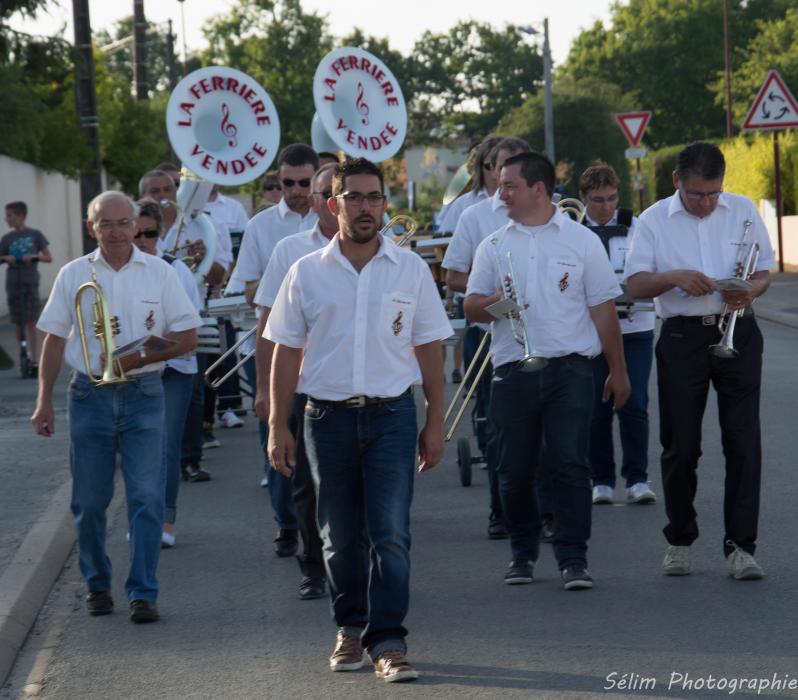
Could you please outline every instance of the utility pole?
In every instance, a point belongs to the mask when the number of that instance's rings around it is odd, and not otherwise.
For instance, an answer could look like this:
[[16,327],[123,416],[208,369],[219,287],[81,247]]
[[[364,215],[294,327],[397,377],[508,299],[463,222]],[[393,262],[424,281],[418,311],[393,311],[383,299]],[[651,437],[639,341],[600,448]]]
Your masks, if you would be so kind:
[[552,83],[552,62],[549,39],[548,18],[544,18],[543,22],[544,32],[543,60],[544,66],[544,132],[545,150],[546,154],[552,163],[556,165],[555,152],[553,108]]
[[93,251],[97,244],[89,235],[85,225],[87,208],[90,201],[102,191],[99,143],[99,132],[90,18],[88,0],[73,0],[73,15],[76,56],[76,97],[77,109],[82,131],[90,153],[88,160],[81,169],[80,182],[81,213],[83,224],[83,254]]
[[[170,92],[174,91],[178,81],[177,76],[177,72],[175,52],[175,36],[173,33],[172,19],[168,19],[168,24],[167,47],[168,77]],[[170,160],[174,163],[179,165],[181,162],[170,143]]]
[[727,138],[731,138],[733,134],[732,100],[731,81],[730,55],[729,44],[729,15],[728,0],[723,0],[723,29],[724,51],[725,94],[726,112],[726,134]]
[[147,34],[148,24],[145,18],[143,0],[134,0],[134,11],[133,15],[134,19],[134,53],[135,75],[136,97],[137,101],[147,100],[149,97],[148,91],[147,68]]

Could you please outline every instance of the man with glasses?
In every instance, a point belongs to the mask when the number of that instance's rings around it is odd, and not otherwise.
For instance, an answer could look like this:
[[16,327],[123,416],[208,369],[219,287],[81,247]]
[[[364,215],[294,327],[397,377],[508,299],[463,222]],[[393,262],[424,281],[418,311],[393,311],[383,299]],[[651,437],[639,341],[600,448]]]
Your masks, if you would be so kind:
[[[653,356],[653,332],[656,317],[653,312],[622,313],[619,316],[623,338],[623,349],[631,385],[631,395],[625,405],[617,412],[622,449],[621,475],[625,480],[627,502],[637,504],[651,504],[657,500],[648,483],[648,385]],[[612,167],[600,161],[584,170],[579,181],[580,199],[585,205],[586,214],[583,223],[602,238],[616,274],[623,273],[625,259],[634,236],[635,220],[630,209],[618,209],[620,180]],[[612,504],[616,480],[613,439],[613,412],[611,404],[601,401],[601,389],[610,370],[605,359],[601,354],[592,359],[596,393],[590,435],[589,455],[593,488],[593,504]]]
[[[136,624],[158,620],[156,569],[160,551],[164,513],[165,476],[163,454],[165,411],[161,371],[166,361],[194,350],[201,320],[171,266],[133,246],[138,209],[134,202],[120,192],[110,191],[100,194],[87,205],[87,229],[98,244],[96,251],[72,261],[60,270],[37,327],[45,333],[36,408],[31,420],[36,432],[49,438],[56,430],[52,392],[64,358],[74,371],[69,390],[70,469],[73,482],[71,507],[77,531],[80,569],[89,588],[86,603],[89,615],[105,615],[113,611],[111,564],[106,552],[106,510],[112,499],[117,453],[125,483],[130,539],[130,567],[125,586],[129,602],[129,617]],[[175,342],[164,350],[145,345],[113,362],[128,377],[125,383],[96,384],[86,373],[75,306],[78,287],[94,279],[101,286],[118,332],[113,339],[117,349],[150,334],[168,337]],[[81,297],[91,374],[101,375],[106,358],[92,327],[94,295],[91,291]]]
[[269,171],[263,177],[261,183],[262,200],[257,212],[258,213],[264,209],[271,207],[279,203],[282,197],[282,191],[277,172],[275,171]]
[[278,156],[278,176],[282,191],[282,198],[277,206],[268,208],[255,215],[247,224],[235,268],[228,287],[244,288],[247,301],[252,304],[255,292],[277,242],[289,235],[310,229],[316,224],[317,216],[310,208],[311,179],[319,166],[318,156],[312,148],[304,144],[294,143],[285,147]]
[[[668,523],[663,530],[668,544],[662,570],[667,575],[685,575],[691,572],[690,547],[699,534],[694,503],[697,487],[697,471],[701,450],[701,427],[710,381],[717,392],[719,417],[725,461],[724,534],[722,543],[730,575],[737,580],[760,579],[764,573],[754,558],[758,523],[761,465],[761,440],[759,410],[763,340],[750,307],[754,299],[768,290],[774,259],[768,233],[752,201],[745,197],[722,192],[725,164],[722,152],[713,144],[698,141],[680,151],[673,177],[675,193],[642,213],[626,264],[627,291],[634,298],[654,298],[657,315],[664,319],[656,349],[662,448],[662,476]],[[759,261],[747,289],[723,292],[717,281],[735,276],[737,263],[755,241],[760,247]],[[722,338],[717,322],[724,309],[745,311],[737,320],[733,340],[735,357],[718,357],[708,349]]]
[[[254,301],[260,313],[256,338],[257,391],[255,401],[256,414],[261,422],[261,440],[265,451],[268,439],[269,399],[269,381],[274,344],[262,335],[280,287],[291,265],[304,256],[326,246],[338,230],[338,220],[326,204],[332,195],[331,186],[337,164],[328,164],[320,167],[312,179],[311,209],[318,215],[318,220],[312,229],[285,238],[277,243],[257,290]],[[296,541],[296,529],[284,531],[284,521],[296,522],[303,541],[303,553],[297,557],[303,577],[299,587],[299,595],[304,601],[325,596],[325,576],[320,539],[316,522],[316,501],[302,434],[302,426],[306,396],[296,394],[290,418],[291,430],[296,439],[298,464],[291,480],[278,472],[272,476],[270,492],[275,519],[280,529],[275,544],[278,555],[286,540]],[[285,512],[283,505],[287,500],[282,491],[291,489],[295,515]]]
[[[340,164],[335,173],[329,207],[338,216],[339,231],[328,245],[294,263],[281,286],[264,333],[275,345],[272,371],[269,453],[274,468],[289,476],[296,470],[296,447],[288,425],[295,393],[308,395],[304,415],[304,438],[317,498],[317,512],[335,621],[338,627],[337,645],[329,661],[332,671],[352,671],[363,667],[364,647],[374,663],[376,675],[387,682],[408,681],[419,676],[406,659],[404,620],[409,604],[409,516],[413,490],[415,458],[418,449],[421,473],[434,466],[443,455],[443,370],[440,340],[453,334],[427,264],[413,252],[396,247],[379,233],[386,206],[381,169],[360,157]],[[422,383],[427,404],[426,422],[418,437],[412,384]]]

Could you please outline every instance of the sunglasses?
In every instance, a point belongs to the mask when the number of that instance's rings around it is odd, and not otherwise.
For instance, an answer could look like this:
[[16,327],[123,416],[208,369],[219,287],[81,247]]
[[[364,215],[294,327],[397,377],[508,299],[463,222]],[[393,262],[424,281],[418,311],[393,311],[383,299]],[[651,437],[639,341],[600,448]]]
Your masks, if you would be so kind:
[[306,178],[299,180],[295,180],[288,178],[282,178],[282,185],[287,188],[291,188],[295,186],[298,186],[302,188],[306,188],[310,187],[311,182],[311,178]]
[[322,191],[316,191],[312,192],[312,194],[321,195],[324,199],[328,199],[332,197],[332,191],[330,190],[326,190]]
[[141,230],[136,233],[135,238],[137,239],[143,237],[150,238],[157,238],[160,234],[158,230],[152,229],[148,229],[146,230]]
[[263,187],[264,192],[265,191],[275,191],[273,190],[281,191],[281,189],[280,185],[276,184],[268,184]]

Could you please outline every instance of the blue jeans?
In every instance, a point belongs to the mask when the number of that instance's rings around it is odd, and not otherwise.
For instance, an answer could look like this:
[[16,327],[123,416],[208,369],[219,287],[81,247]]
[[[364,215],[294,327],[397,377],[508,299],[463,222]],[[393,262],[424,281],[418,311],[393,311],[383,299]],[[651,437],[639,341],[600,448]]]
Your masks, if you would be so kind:
[[182,443],[185,426],[194,387],[195,375],[182,373],[170,367],[166,367],[162,376],[165,402],[165,425],[166,431],[164,449],[166,476],[165,499],[165,522],[172,523],[176,521],[178,491],[181,474],[181,465]]
[[[280,529],[297,530],[298,524],[293,503],[292,490],[292,480],[273,469],[269,474],[269,493],[275,521]],[[265,456],[267,449],[269,432],[268,424],[259,421],[259,432],[261,444]],[[267,457],[265,459],[265,469],[272,469]]]
[[417,431],[415,405],[411,394],[392,402],[355,408],[333,406],[308,399],[304,423],[306,447],[317,496],[317,515],[335,622],[338,626],[363,630],[362,641],[372,659],[387,651],[396,650],[405,651],[404,639],[408,630],[402,625],[409,607],[410,542],[410,508],[412,500],[416,459]]
[[164,420],[164,393],[160,373],[153,372],[135,376],[130,383],[95,387],[84,374],[76,373],[69,387],[70,468],[73,480],[71,507],[77,531],[80,569],[91,592],[111,589],[111,563],[106,552],[106,510],[112,498],[117,451],[121,456],[121,468],[125,483],[130,539],[130,569],[125,585],[129,600],[142,599],[153,601],[157,598],[158,584],[155,575],[159,557],[164,513],[165,465],[163,458]]
[[553,549],[560,569],[576,564],[585,566],[587,546],[591,528],[591,484],[587,460],[588,440],[593,401],[593,381],[590,360],[577,354],[553,359],[539,372],[520,372],[515,363],[500,366],[494,371],[491,413],[497,427],[499,488],[513,556],[537,560],[539,549],[540,519],[534,481],[541,456],[541,441],[545,440],[545,457],[550,474],[554,533]]
[[[653,359],[653,330],[623,335],[624,356],[631,385],[631,394],[627,402],[618,412],[622,454],[621,474],[627,488],[636,483],[647,481],[649,431],[648,406],[648,385]],[[609,372],[607,362],[602,354],[592,360],[596,397],[590,435],[590,446],[589,455],[593,484],[615,487],[616,480],[612,423],[614,414],[611,401],[604,404],[601,400],[604,384]]]

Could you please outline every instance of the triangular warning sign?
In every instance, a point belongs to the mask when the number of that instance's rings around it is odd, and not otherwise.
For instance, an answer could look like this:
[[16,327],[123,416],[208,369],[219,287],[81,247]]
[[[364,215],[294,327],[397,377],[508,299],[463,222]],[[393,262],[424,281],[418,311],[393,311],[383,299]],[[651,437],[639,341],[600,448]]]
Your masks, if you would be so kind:
[[749,111],[742,128],[748,130],[783,129],[787,128],[798,127],[798,104],[781,77],[776,70],[770,70]]
[[652,111],[639,111],[641,112],[621,113],[615,114],[615,118],[624,134],[632,147],[637,146],[640,141],[652,114]]

